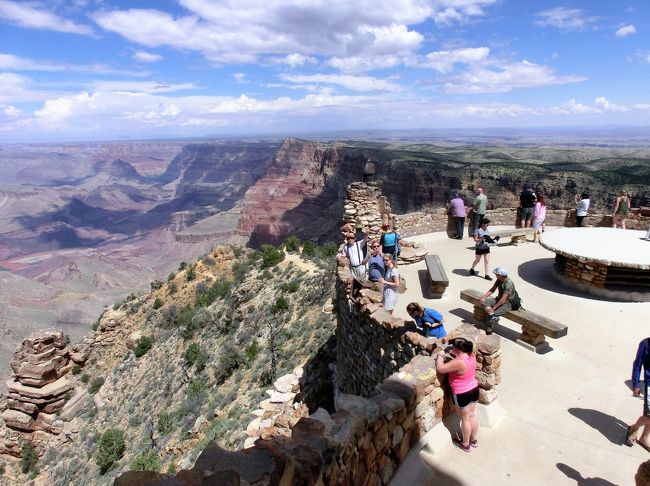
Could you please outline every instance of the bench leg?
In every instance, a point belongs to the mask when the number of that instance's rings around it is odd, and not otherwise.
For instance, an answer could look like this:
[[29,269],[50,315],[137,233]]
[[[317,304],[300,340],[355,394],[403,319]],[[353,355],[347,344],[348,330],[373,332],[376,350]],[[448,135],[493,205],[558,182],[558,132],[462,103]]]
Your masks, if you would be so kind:
[[514,245],[518,245],[522,244],[527,243],[527,240],[526,235],[523,235],[519,236],[513,236],[511,239],[511,243]]
[[486,323],[488,316],[483,306],[474,306],[473,317],[478,328],[482,329],[486,329]]
[[550,347],[544,335],[532,329],[522,326],[522,332],[517,341],[518,344],[536,353],[542,353],[550,351]]

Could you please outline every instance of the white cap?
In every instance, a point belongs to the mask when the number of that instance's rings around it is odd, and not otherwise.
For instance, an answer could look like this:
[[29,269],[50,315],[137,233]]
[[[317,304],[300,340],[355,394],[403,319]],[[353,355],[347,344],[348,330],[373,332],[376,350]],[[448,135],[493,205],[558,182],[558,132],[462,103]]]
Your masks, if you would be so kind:
[[505,268],[501,267],[496,267],[493,271],[494,274],[497,275],[502,276],[506,276],[508,275],[508,271]]

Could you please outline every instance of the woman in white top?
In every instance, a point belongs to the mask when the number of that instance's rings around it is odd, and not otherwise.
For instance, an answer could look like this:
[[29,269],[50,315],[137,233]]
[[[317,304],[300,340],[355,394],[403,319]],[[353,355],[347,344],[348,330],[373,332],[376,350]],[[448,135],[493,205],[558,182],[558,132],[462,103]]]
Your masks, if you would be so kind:
[[384,255],[384,262],[386,270],[384,277],[380,279],[380,283],[383,284],[383,307],[392,315],[397,302],[398,295],[397,293],[400,283],[400,275],[397,269],[392,255],[388,253]]
[[582,228],[584,218],[586,217],[590,205],[589,194],[584,191],[580,196],[576,194],[575,196],[576,210],[577,226]]

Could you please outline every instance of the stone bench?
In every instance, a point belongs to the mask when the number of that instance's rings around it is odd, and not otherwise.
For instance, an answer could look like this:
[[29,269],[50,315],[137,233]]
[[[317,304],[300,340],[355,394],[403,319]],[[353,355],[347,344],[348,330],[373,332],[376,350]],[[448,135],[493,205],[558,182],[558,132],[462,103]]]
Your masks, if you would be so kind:
[[511,244],[516,245],[526,243],[528,236],[533,237],[535,229],[531,228],[514,228],[516,229],[502,230],[490,232],[490,236],[494,238],[498,236],[503,239],[504,238],[511,238]]
[[[556,321],[552,320],[533,312],[522,308],[518,310],[513,310],[506,312],[503,316],[521,325],[523,330],[517,341],[517,343],[535,352],[540,353],[548,350],[549,346],[544,336],[546,336],[556,339],[565,336],[568,331],[568,327]],[[473,315],[476,322],[480,325],[484,325],[487,315],[480,301],[483,293],[477,290],[471,289],[467,289],[460,292],[460,298],[474,305],[474,311]]]
[[446,274],[446,272],[438,255],[427,255],[425,258],[429,278],[431,282],[431,291],[435,297],[442,297],[449,284],[449,280]]

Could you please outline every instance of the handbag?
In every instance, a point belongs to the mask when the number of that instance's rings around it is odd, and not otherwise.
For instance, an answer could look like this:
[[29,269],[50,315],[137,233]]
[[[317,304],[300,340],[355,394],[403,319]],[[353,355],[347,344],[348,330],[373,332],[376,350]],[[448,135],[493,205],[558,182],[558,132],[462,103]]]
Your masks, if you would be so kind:
[[487,250],[489,247],[488,243],[483,239],[480,239],[482,240],[475,245],[475,249],[478,250],[482,251],[483,250]]

